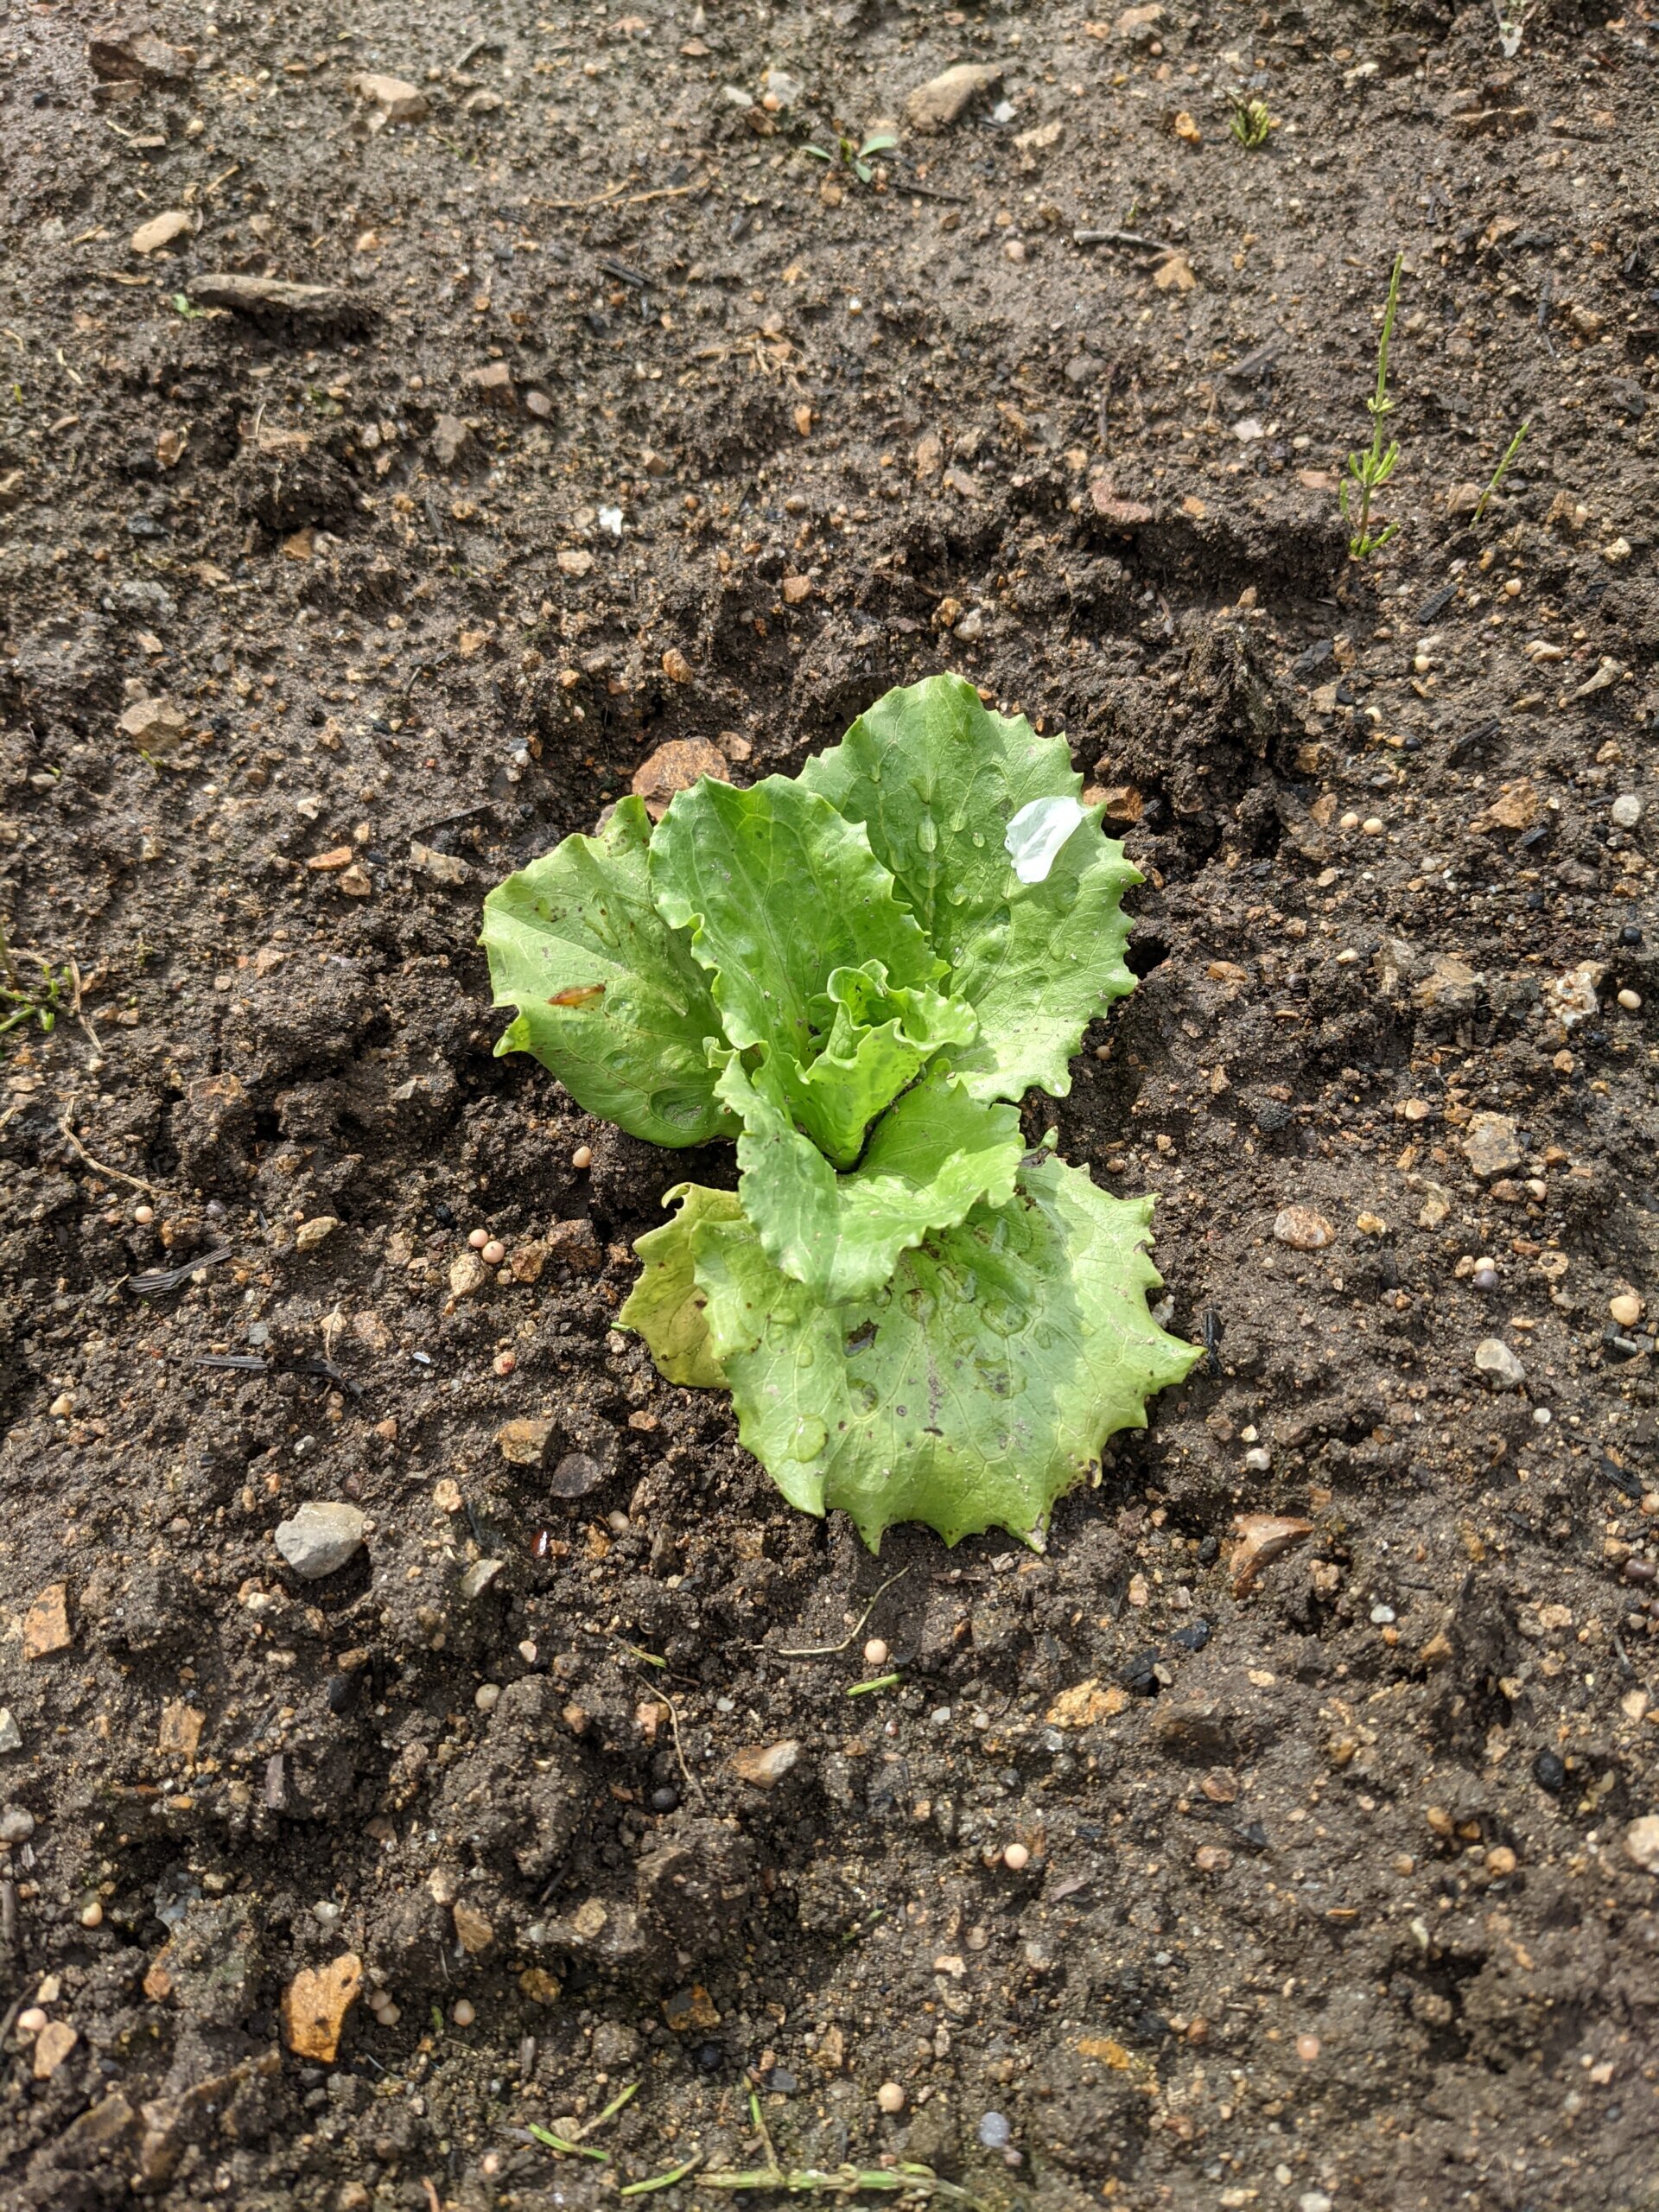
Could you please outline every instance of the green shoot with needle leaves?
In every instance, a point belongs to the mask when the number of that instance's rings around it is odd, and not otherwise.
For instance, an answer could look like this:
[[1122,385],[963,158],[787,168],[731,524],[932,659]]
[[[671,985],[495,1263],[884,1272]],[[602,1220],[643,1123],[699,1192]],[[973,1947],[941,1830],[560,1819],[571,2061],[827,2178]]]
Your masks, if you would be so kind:
[[1373,423],[1370,449],[1349,453],[1346,464],[1348,474],[1339,487],[1339,505],[1344,519],[1351,524],[1349,550],[1351,559],[1363,560],[1382,549],[1395,536],[1398,524],[1391,523],[1374,534],[1370,524],[1374,496],[1390,480],[1401,450],[1395,440],[1384,444],[1384,422],[1395,406],[1387,391],[1389,353],[1397,310],[1403,255],[1394,263],[1379,344],[1375,394],[1365,404]]

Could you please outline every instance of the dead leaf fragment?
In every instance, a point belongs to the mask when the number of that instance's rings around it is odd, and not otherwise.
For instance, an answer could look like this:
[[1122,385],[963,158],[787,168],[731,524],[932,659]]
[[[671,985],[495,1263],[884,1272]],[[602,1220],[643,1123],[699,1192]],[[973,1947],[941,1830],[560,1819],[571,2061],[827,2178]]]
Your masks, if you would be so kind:
[[142,256],[147,256],[169,246],[176,240],[191,233],[194,226],[191,215],[183,209],[171,209],[155,215],[134,230],[130,239],[130,251]]
[[1229,1562],[1235,1596],[1245,1595],[1264,1567],[1313,1533],[1313,1523],[1300,1518],[1265,1515],[1235,1516],[1233,1526],[1240,1537]]
[[345,2017],[362,1986],[362,1961],[357,1955],[348,1952],[321,1969],[302,1968],[285,1989],[280,2005],[284,2041],[296,2056],[326,2063],[335,2059]]
[[644,801],[652,820],[660,820],[676,793],[690,789],[704,776],[728,784],[731,773],[726,758],[714,744],[704,739],[671,740],[656,750],[640,766],[632,779],[631,790]]
[[470,1955],[477,1955],[488,1948],[494,1940],[494,1930],[492,1922],[481,1910],[459,1900],[453,1907],[453,1918],[457,1939],[462,1948]]
[[67,1584],[60,1582],[48,1586],[36,1598],[25,1614],[22,1636],[22,1655],[25,1660],[35,1660],[71,1646],[73,1639],[67,1612]]

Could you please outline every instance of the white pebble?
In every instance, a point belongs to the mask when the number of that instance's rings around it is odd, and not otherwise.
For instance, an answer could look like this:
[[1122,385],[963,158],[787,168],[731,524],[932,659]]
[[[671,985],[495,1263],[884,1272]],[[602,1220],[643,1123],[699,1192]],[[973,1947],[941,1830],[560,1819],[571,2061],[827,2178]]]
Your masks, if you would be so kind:
[[79,1916],[80,1925],[90,1929],[100,1927],[104,1917],[104,1908],[99,1901],[93,1899],[82,1909]]
[[1534,1408],[1532,1419],[1535,1425],[1542,1427],[1549,1425],[1553,1418],[1551,1408],[1541,1406]]
[[480,1247],[480,1255],[487,1265],[498,1268],[505,1261],[506,1249],[504,1243],[496,1239],[490,1239]]
[[585,1143],[575,1147],[571,1155],[571,1166],[577,1171],[584,1171],[591,1167],[593,1158],[592,1148]]
[[140,1204],[133,1208],[133,1218],[136,1224],[144,1226],[151,1225],[156,1218],[154,1208],[147,1204]]
[[1270,1452],[1266,1446],[1255,1446],[1246,1452],[1243,1458],[1244,1468],[1254,1472],[1264,1472],[1269,1470],[1272,1463]]
[[1610,810],[1611,822],[1617,827],[1626,830],[1634,828],[1642,817],[1643,804],[1639,797],[1632,793],[1624,793],[1615,798]]
[[1639,1010],[1643,1003],[1641,995],[1633,989],[1627,988],[1620,990],[1617,995],[1617,1001],[1620,1007],[1630,1013]]
[[1017,1872],[1025,1871],[1029,1865],[1031,1854],[1027,1847],[1017,1841],[1009,1844],[1005,1847],[1002,1855],[1004,1864],[1010,1871]]
[[519,1643],[517,1648],[519,1655],[526,1665],[534,1665],[538,1655],[538,1647],[533,1640],[526,1639]]
[[468,1999],[461,1999],[454,2005],[451,2010],[451,2020],[456,2026],[465,2028],[473,2024],[476,2018],[475,2008]]
[[20,2014],[16,2024],[19,2029],[29,2034],[38,2034],[48,2024],[48,2016],[43,2009],[37,2005],[27,2008]]
[[896,2115],[904,2110],[906,2101],[905,2088],[896,2082],[889,2081],[880,2085],[877,2092],[876,2101],[880,2111],[886,2114]]
[[878,1637],[873,1637],[865,1643],[862,1651],[862,1657],[865,1664],[871,1667],[880,1667],[885,1664],[889,1657],[889,1647],[885,1641]]
[[499,1701],[501,1694],[500,1686],[492,1682],[486,1682],[480,1685],[474,1694],[474,1705],[480,1711],[486,1713],[492,1711]]
[[387,2001],[376,2007],[376,2017],[381,2026],[390,2029],[397,2024],[401,2017],[401,2008],[394,2002]]
[[475,1228],[468,1233],[467,1241],[469,1247],[474,1250],[482,1251],[490,1240],[488,1231],[481,1228]]

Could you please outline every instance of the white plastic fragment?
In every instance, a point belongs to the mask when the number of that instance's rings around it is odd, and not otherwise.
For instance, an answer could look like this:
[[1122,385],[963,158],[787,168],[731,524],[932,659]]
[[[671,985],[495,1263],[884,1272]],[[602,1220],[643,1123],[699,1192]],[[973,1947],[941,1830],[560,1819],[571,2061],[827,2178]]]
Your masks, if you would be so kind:
[[1086,817],[1086,810],[1074,797],[1046,797],[1031,802],[1018,810],[1007,824],[1004,844],[1014,863],[1015,873],[1021,883],[1033,884],[1046,881],[1062,848]]

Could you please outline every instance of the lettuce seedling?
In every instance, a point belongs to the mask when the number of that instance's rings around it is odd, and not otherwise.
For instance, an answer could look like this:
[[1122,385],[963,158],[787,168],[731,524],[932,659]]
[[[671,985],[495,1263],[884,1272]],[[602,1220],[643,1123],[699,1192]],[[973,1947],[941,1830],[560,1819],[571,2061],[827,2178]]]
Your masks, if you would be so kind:
[[773,775],[744,791],[708,779],[678,795],[654,830],[637,797],[624,798],[597,836],[574,836],[488,895],[483,928],[496,1002],[518,1009],[496,1049],[533,1052],[586,1109],[664,1147],[735,1141],[736,1192],[681,1183],[666,1194],[673,1218],[637,1243],[643,1273],[620,1314],[672,1382],[730,1390],[742,1440],[798,1507],[846,1510],[872,1548],[895,1521],[923,1520],[949,1541],[995,1526],[1039,1548],[1053,1501],[1093,1470],[1109,1435],[1145,1423],[1147,1397],[1184,1376],[1198,1354],[1153,1320],[1146,1294],[1161,1283],[1147,1252],[1153,1200],[1117,1201],[1045,1149],[1026,1151],[1016,1104],[1033,1086],[1059,1096],[1087,1024],[1132,988],[1122,893],[1141,879],[1082,797],[1065,743],[986,711],[970,683],[944,675],[887,695],[794,779]]

